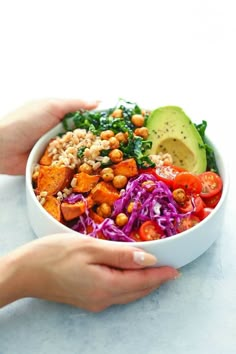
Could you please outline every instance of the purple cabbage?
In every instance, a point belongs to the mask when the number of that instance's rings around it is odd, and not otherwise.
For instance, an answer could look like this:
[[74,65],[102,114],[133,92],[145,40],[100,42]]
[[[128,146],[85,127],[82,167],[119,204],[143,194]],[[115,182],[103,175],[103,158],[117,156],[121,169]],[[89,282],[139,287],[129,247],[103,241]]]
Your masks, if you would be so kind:
[[[114,208],[112,218],[107,218],[100,224],[96,224],[90,216],[87,208],[86,212],[81,216],[80,216],[72,226],[72,229],[84,234],[87,234],[88,228],[93,230],[89,234],[89,235],[96,238],[100,230],[107,240],[131,242],[134,240],[130,236],[132,230],[137,230],[143,222],[150,220],[157,222],[160,227],[164,230],[164,235],[162,238],[168,237],[176,234],[177,232],[176,226],[177,226],[181,218],[187,215],[178,213],[178,206],[173,197],[171,191],[167,185],[161,181],[157,181],[153,175],[144,173],[139,176],[129,180],[125,190],[114,204]],[[119,213],[124,213],[129,216],[127,224],[122,227],[118,227],[113,220]],[[70,203],[74,203],[81,200],[87,201],[82,194],[72,194],[63,201]],[[148,181],[152,181],[152,192],[142,183]],[[128,213],[127,208],[132,201],[134,203],[133,208],[131,213]]]

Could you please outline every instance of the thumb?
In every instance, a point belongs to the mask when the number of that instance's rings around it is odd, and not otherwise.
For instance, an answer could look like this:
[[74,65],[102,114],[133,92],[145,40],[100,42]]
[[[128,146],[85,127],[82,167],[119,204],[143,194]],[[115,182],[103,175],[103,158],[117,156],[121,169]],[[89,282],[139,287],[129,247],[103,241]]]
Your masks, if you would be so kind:
[[125,269],[131,269],[142,268],[152,266],[159,264],[157,258],[153,255],[142,250],[138,248],[128,246],[124,246],[109,244],[100,239],[96,246],[96,252],[93,256],[92,263],[102,264],[116,268]]
[[60,110],[60,116],[63,117],[68,113],[70,112],[74,112],[82,109],[87,110],[95,109],[99,104],[101,102],[98,100],[87,101],[80,99],[61,99],[57,101],[57,108],[59,112]]

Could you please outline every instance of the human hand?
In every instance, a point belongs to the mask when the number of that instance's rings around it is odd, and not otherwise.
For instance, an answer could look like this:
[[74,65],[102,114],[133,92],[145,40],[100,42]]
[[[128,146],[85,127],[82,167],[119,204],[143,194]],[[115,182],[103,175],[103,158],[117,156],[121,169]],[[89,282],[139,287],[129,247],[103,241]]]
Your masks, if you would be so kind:
[[79,237],[69,234],[58,234],[47,236],[32,242],[7,255],[7,263],[6,270],[14,275],[10,283],[15,284],[15,289],[7,290],[12,294],[10,299],[4,301],[4,292],[1,288],[0,297],[0,306],[23,297],[34,297],[73,305],[90,311],[97,312],[115,304],[125,304],[146,296],[168,280],[174,279],[179,275],[178,271],[170,267],[146,268],[156,263],[155,257],[136,248],[128,246],[115,245],[106,241],[93,239],[85,236]]
[[67,113],[83,109],[90,110],[96,108],[98,101],[88,102],[76,99],[72,100],[52,99],[46,99],[29,103],[0,120],[0,173],[16,175],[24,174],[26,163],[29,153],[33,146],[40,137],[60,122]]

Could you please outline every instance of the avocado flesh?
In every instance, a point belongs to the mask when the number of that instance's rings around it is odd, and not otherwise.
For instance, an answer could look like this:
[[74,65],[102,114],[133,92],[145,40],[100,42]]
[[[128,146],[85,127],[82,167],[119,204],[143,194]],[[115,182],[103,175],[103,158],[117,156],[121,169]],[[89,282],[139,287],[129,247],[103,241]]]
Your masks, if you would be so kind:
[[173,164],[183,168],[190,172],[198,174],[204,172],[207,166],[206,153],[202,139],[196,128],[190,119],[180,107],[172,106],[165,106],[152,111],[148,119],[147,126],[149,133],[148,139],[152,141],[152,147],[148,154],[168,153],[172,156]]

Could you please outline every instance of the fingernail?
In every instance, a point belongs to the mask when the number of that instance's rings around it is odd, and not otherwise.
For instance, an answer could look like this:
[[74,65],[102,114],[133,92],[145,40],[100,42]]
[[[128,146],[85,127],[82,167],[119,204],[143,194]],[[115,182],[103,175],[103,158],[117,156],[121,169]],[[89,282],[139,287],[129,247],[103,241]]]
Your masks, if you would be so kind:
[[177,279],[178,278],[182,275],[180,272],[177,272],[175,276],[174,275],[173,280]]
[[88,99],[90,100],[87,100],[87,104],[90,106],[96,106],[100,104],[101,102],[101,100],[92,99]]
[[150,254],[140,251],[135,251],[133,255],[134,262],[137,264],[145,266],[149,266],[153,265],[157,263],[157,258],[154,256]]
[[90,103],[92,102],[97,104],[97,105],[101,103],[103,101],[96,99],[98,100],[92,100]]

